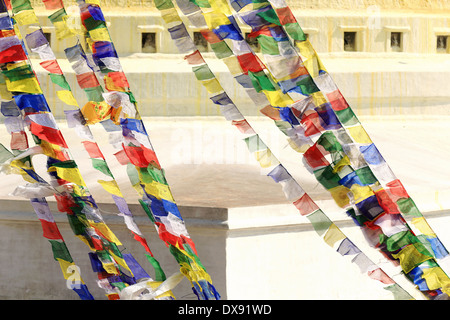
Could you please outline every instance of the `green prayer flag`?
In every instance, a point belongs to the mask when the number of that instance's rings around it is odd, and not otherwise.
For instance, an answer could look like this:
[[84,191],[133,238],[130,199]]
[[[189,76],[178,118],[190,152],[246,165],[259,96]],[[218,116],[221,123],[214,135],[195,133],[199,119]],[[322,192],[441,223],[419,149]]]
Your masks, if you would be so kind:
[[77,168],[77,165],[75,161],[73,160],[68,160],[66,161],[62,161],[53,163],[52,165],[53,167],[64,168]]
[[83,89],[85,92],[89,101],[97,102],[101,102],[105,100],[104,99],[102,95],[103,91],[103,90],[101,86],[95,86],[97,87],[85,88]]
[[394,295],[394,299],[397,300],[414,300],[414,298],[407,292],[396,283],[393,284],[389,286],[383,288],[389,291]]
[[141,199],[138,199],[138,200],[145,212],[149,218],[154,224],[155,220],[152,213],[150,208],[149,208],[148,204]]
[[272,91],[276,91],[276,89],[269,77],[266,75],[264,71],[254,72],[248,71],[248,75],[251,80],[254,87],[257,92],[259,92],[262,90]]
[[406,215],[411,216],[417,217],[421,217],[422,215],[411,198],[403,198],[401,199],[400,199],[396,202],[399,208],[400,212]]
[[91,159],[93,167],[97,170],[112,178],[113,178],[113,175],[110,170],[105,160],[93,158]]
[[164,171],[165,170],[156,168],[150,165],[146,168],[140,168],[138,169],[140,172],[145,183],[150,183],[154,181],[167,185],[167,181],[165,176],[164,175]]
[[343,151],[342,145],[340,143],[337,139],[333,132],[329,131],[327,131],[322,134],[319,138],[316,143],[322,146],[327,151],[330,153],[340,152]]
[[258,151],[267,149],[267,147],[264,143],[259,137],[258,135],[254,135],[244,139],[245,143],[246,142],[249,152],[252,153]]
[[330,164],[329,166],[324,167],[314,171],[314,174],[319,183],[321,183],[323,187],[329,190],[335,187],[340,186],[339,182],[341,179],[338,174],[333,172],[333,168]]
[[29,0],[11,0],[12,12],[14,14],[24,10],[33,10],[33,8]]
[[213,74],[208,65],[204,64],[202,65],[193,67],[192,69],[198,81],[199,80],[209,80],[215,78],[214,74]]
[[64,8],[62,8],[52,13],[49,17],[48,15],[49,20],[53,23],[56,22],[63,21],[63,17],[67,16],[67,14]]
[[257,38],[261,48],[261,52],[264,54],[273,55],[280,55],[279,44],[278,46],[278,41],[273,38],[274,37],[263,35],[259,35]]
[[51,244],[54,260],[60,259],[69,262],[73,262],[73,260],[71,256],[65,243],[60,241],[54,240],[48,240]]
[[355,125],[359,122],[356,116],[351,108],[346,108],[346,109],[335,111],[335,113],[340,122],[345,126],[348,126]]
[[321,236],[329,229],[332,224],[332,222],[320,209],[318,210],[317,210],[311,214],[306,216],[311,223],[316,232]]
[[12,82],[35,77],[35,75],[30,65],[25,65],[9,70],[2,70],[2,72],[7,79]]
[[130,182],[133,186],[139,183],[140,182],[139,178],[139,174],[136,168],[133,164],[129,163],[128,163],[126,168],[128,177],[129,177]]
[[191,2],[202,8],[209,8],[211,7],[208,0],[188,0]]
[[54,84],[58,85],[62,88],[66,90],[71,91],[70,85],[69,85],[64,76],[64,75],[50,73],[49,75],[51,80]]
[[0,144],[0,163],[4,163],[8,160],[14,157],[14,155],[2,144]]
[[311,76],[306,76],[308,77],[303,78],[295,84],[297,84],[297,85],[301,90],[303,94],[308,95],[313,94],[311,93],[319,92],[320,90],[316,85],[313,80]]
[[153,267],[155,271],[155,280],[158,281],[164,281],[166,280],[166,276],[159,263],[155,258],[148,254],[145,254],[148,260],[151,264]]
[[368,185],[376,183],[378,181],[376,177],[374,175],[372,171],[367,165],[356,170],[355,171],[360,180],[364,185]]
[[86,233],[85,228],[86,230],[86,224],[83,224],[79,218],[79,217],[69,214],[66,216],[68,217],[69,225],[70,225],[72,230],[75,235],[85,235]]
[[154,0],[154,3],[156,7],[158,10],[162,10],[174,8],[173,2],[170,0]]
[[233,52],[230,48],[225,41],[221,41],[214,43],[210,43],[211,48],[217,57],[219,59],[223,59],[233,55]]
[[287,34],[293,38],[294,40],[301,41],[306,41],[307,39],[306,35],[305,34],[302,29],[298,23],[288,23],[284,25],[284,28]]
[[257,13],[257,15],[269,22],[272,23],[277,24],[275,25],[281,26],[281,23],[274,9],[273,8],[269,8],[271,9],[267,10]]

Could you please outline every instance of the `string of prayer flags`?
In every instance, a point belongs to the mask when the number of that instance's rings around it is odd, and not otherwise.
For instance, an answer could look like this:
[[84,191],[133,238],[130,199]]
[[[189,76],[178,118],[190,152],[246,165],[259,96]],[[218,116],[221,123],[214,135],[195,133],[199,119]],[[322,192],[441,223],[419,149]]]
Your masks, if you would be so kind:
[[[135,240],[139,242],[152,257],[153,253],[151,252],[147,242],[142,233],[134,221],[133,216],[127,206],[126,202],[123,198],[118,185],[115,180],[97,144],[92,141],[88,140],[83,142],[85,146],[90,146],[94,145],[96,149],[95,155],[87,150],[92,159],[93,167],[108,177],[111,181],[97,180],[112,196],[120,211],[126,225],[133,235]],[[44,60],[41,64],[49,73],[51,81],[66,90],[56,92],[61,100],[71,105],[78,106],[70,90],[70,87],[66,80],[58,63],[57,60]],[[86,125],[87,123],[80,112],[80,110],[65,110],[69,126],[79,130],[80,136],[84,138],[93,138],[92,134]],[[41,29],[31,33],[26,36],[27,44],[32,48],[44,45],[48,45],[48,42],[44,36]],[[77,178],[77,171],[74,177],[64,169],[58,176],[67,175],[72,179]],[[78,74],[76,78],[83,79]],[[49,52],[51,52],[51,48],[48,48]],[[67,177],[65,180],[69,180]]]
[[[118,94],[114,97],[120,97],[119,101],[124,101],[123,106],[117,106],[117,101],[112,105],[111,114],[111,120],[115,125],[123,127],[122,143],[114,142],[116,146],[122,145],[123,156],[128,157],[130,162],[135,165],[134,170],[140,171],[152,166],[161,169],[146,132],[127,128],[129,122],[121,123],[121,119],[133,119],[141,121],[136,108],[136,101],[129,89],[129,84],[120,66],[119,60],[107,30],[105,21],[99,5],[89,2],[79,2],[81,21],[87,32],[87,41],[93,52],[91,61],[95,64],[95,68],[104,75],[104,84],[108,93]],[[211,279],[199,262],[194,245],[187,232],[178,236],[172,234],[167,230],[177,230],[184,222],[172,219],[161,221],[161,223],[155,222],[160,238],[167,243],[172,253],[182,268],[184,274],[191,282],[194,290],[200,299],[218,299],[220,296],[212,285]],[[138,186],[133,184],[143,198],[140,202],[153,222],[149,197],[165,195],[173,201],[168,186],[151,184],[140,181]],[[66,55],[77,75],[93,71],[86,62],[86,57],[82,50],[81,45],[66,49]],[[101,86],[90,87],[90,82],[85,82],[83,86],[86,93],[91,95],[90,101],[100,102],[104,101]],[[108,121],[106,113],[104,117],[98,118],[102,124]],[[92,108],[92,116],[99,109]],[[111,135],[116,142],[117,135]],[[119,95],[123,92],[127,97]],[[112,98],[109,94],[106,98]],[[113,130],[111,134],[118,131]]]
[[[316,105],[322,108],[324,104],[327,107],[326,118],[319,111],[320,126],[314,125],[315,131],[310,131],[311,137],[316,136],[327,130],[337,129],[337,127],[330,127],[330,125],[338,126],[342,125],[346,130],[340,132],[340,140],[346,144],[350,141],[359,144],[371,144],[372,142],[363,128],[357,121],[356,117],[353,112],[341,112],[348,108],[348,104],[342,103],[343,99],[338,91],[312,48],[305,50],[305,46],[299,44],[306,44],[310,46],[309,42],[299,38],[298,37],[300,52],[304,58],[303,63],[310,76],[308,80],[312,90],[305,90],[301,83],[296,83],[298,91],[294,88],[287,93],[301,93],[312,97]],[[262,45],[263,56],[267,60],[283,62],[292,59],[292,55],[297,53],[290,45],[289,41],[284,40],[288,37],[280,37],[283,31],[277,26],[269,25],[274,21],[266,20],[253,20],[252,29],[260,31],[268,28],[271,33],[274,40],[285,49],[278,54],[265,49]],[[353,199],[352,203],[356,210],[363,211],[367,219],[372,220],[377,216],[385,214],[371,193],[368,192],[364,194],[366,198]],[[323,175],[331,170],[322,169],[321,174],[315,176],[322,178],[322,183],[328,190],[332,186],[336,186],[337,176],[329,174]],[[269,3],[266,0],[264,5],[260,1],[253,11],[260,16],[259,11],[263,5],[267,10],[272,10]],[[352,193],[362,191],[358,184],[352,184],[356,186],[351,189]],[[239,15],[245,20],[244,16],[249,15],[248,11]],[[335,98],[328,103],[326,98],[330,99],[330,97]],[[330,178],[334,181],[331,185],[328,181]],[[375,178],[374,187],[379,183]],[[350,174],[345,169],[341,174],[345,173]],[[294,73],[285,75],[292,77]],[[340,179],[339,182],[349,181]],[[341,168],[348,168],[348,166],[341,166]],[[350,184],[356,182],[354,178]],[[386,165],[382,168],[376,169],[386,169]],[[290,34],[295,39],[296,35]],[[365,165],[369,172],[369,166]],[[388,175],[382,174],[383,178]],[[316,78],[321,80],[316,82]],[[327,126],[322,126],[323,122]]]
[[[228,113],[223,116],[232,123],[242,133],[246,135],[245,142],[250,153],[254,154],[261,167],[269,171],[268,175],[276,182],[281,184],[284,193],[287,199],[292,202],[299,209],[300,213],[308,218],[316,231],[324,240],[328,244],[333,247],[337,243],[347,238],[303,190],[276,158],[267,146],[260,138],[223,89],[220,86],[216,92],[211,92],[211,100],[216,104],[220,106],[230,106],[235,110],[232,118]],[[370,277],[377,280],[384,279],[389,279],[383,284],[389,284],[392,289],[402,293],[398,296],[412,298],[407,292],[391,279],[379,268],[365,256],[365,258],[354,259],[354,262],[359,266],[361,271],[371,275],[374,270],[378,271],[380,275],[384,275],[384,277]],[[195,47],[192,49],[197,57],[194,63],[187,58],[185,58],[192,66],[192,70],[198,81],[206,87],[205,80],[217,80],[198,50]],[[187,12],[191,13],[200,9],[194,7],[192,3],[185,1],[178,1],[182,12]],[[173,19],[179,23],[177,28],[173,27],[169,30],[173,39],[177,39],[178,35],[178,30],[185,28],[180,19]],[[174,8],[173,4],[171,0],[154,1],[157,8]],[[189,35],[185,35],[184,43],[192,42],[188,47],[195,46],[192,40]],[[209,24],[217,24],[214,17],[210,16]],[[169,26],[172,21],[172,17],[169,21],[165,21]],[[224,21],[219,14],[215,16]],[[187,57],[192,56],[192,53],[187,53]],[[180,48],[180,52],[183,53],[185,49]],[[204,29],[201,33],[206,33]]]
[[[285,105],[273,97],[283,97],[279,91],[262,90],[262,81],[255,77],[252,83],[256,92],[265,94],[270,105],[279,112],[279,116],[270,115],[271,117],[288,123],[293,129],[302,126],[304,130],[295,130],[284,129],[284,133],[295,134],[289,137],[290,145],[295,149],[303,152],[311,146],[304,143],[305,138],[311,138],[315,139],[326,130],[335,130],[339,140],[346,144],[353,140],[343,129],[339,120],[334,114],[332,108],[323,94],[316,85],[309,73],[308,68],[303,67],[302,61],[297,56],[297,63],[291,63],[297,54],[290,44],[287,36],[280,27],[280,23],[276,23],[271,7],[266,1],[259,1],[255,8],[239,12],[238,17],[252,27],[253,33],[259,41],[261,37],[271,37],[270,42],[272,47],[263,47],[263,57],[272,62],[290,63],[289,65],[298,66],[297,71],[293,72],[288,68],[282,69],[285,73],[273,70],[273,66],[278,64],[272,64],[272,70],[265,69],[261,61],[257,60],[265,72],[258,75],[262,80],[266,74],[268,83],[274,83],[273,88],[280,91],[277,87],[282,88],[281,82],[287,79],[298,78],[298,81],[291,83],[291,90],[283,90],[289,98],[297,102]],[[351,168],[348,164],[350,158],[345,158],[343,153],[329,153],[333,158],[333,163],[327,166],[318,169],[315,175],[324,187],[330,191],[334,198],[338,200],[340,205],[350,204],[357,210],[363,210],[372,219],[378,214],[383,213],[370,192],[360,193],[368,188],[356,186],[348,190],[349,200],[345,200],[344,186],[340,187],[340,183],[347,180],[342,180]],[[246,55],[253,54],[251,49],[244,41],[232,41],[234,54],[241,55],[244,51]],[[361,126],[355,126],[352,133],[358,143],[372,142]],[[292,112],[282,107],[296,106],[301,100],[309,101],[308,105],[301,102],[303,109],[291,108]],[[353,192],[357,192],[358,198],[356,202],[350,198]],[[273,47],[274,43],[278,43],[278,49],[275,55]],[[244,74],[249,72],[247,67],[241,65]],[[274,73],[283,78],[277,80],[273,75]],[[303,134],[304,138],[298,140],[298,133]],[[203,8],[204,13],[211,12],[211,9]],[[359,198],[365,195],[370,198],[366,200]],[[283,128],[276,120],[277,127]],[[192,9],[192,4],[184,6]],[[327,81],[321,81],[328,84],[327,88],[331,87]],[[260,102],[255,102],[256,106],[260,106]],[[248,8],[253,7],[253,3],[249,4]],[[230,17],[229,21],[234,20],[234,17]],[[247,93],[252,92],[246,88]],[[253,92],[249,97],[255,96]],[[294,144],[299,141],[301,145]],[[323,155],[318,159],[324,159]],[[341,170],[335,170],[335,166]],[[322,67],[320,63],[316,65]]]
[[[130,271],[122,257],[121,252],[117,250],[117,244],[113,242],[118,239],[113,237],[111,232],[105,233],[99,231],[109,230],[102,219],[98,220],[99,216],[95,215],[97,223],[87,217],[86,212],[92,213],[92,210],[98,209],[93,199],[88,193],[87,189],[83,185],[77,184],[82,181],[77,174],[73,174],[73,167],[57,167],[62,161],[54,158],[48,157],[47,164],[49,169],[55,167],[58,169],[49,172],[51,178],[55,179],[55,183],[59,185],[60,191],[56,197],[58,204],[58,208],[67,213],[72,229],[79,238],[88,245],[91,250],[95,250],[96,254],[101,254],[105,269],[117,274],[122,273],[121,268],[125,270]],[[46,112],[41,112],[27,115],[26,120],[29,121],[30,130],[33,136],[40,138],[35,140],[38,145],[43,141],[49,142],[49,147],[53,142],[63,148],[68,149],[63,137],[50,113]],[[6,72],[19,68],[21,75],[28,70],[22,66],[32,67],[28,60],[21,61],[14,61],[1,71]],[[18,91],[10,92],[14,95],[26,93],[33,93],[25,88],[15,88],[13,88]],[[34,93],[42,93],[37,80],[34,75],[24,79],[27,80],[34,80],[39,91]],[[64,178],[63,178],[57,175],[64,171]],[[70,178],[72,182],[68,184],[65,178]],[[20,30],[17,28],[14,33],[20,34]],[[24,47],[20,47],[26,57]],[[13,83],[24,80],[19,80],[10,82]],[[17,2],[12,3],[13,7]]]

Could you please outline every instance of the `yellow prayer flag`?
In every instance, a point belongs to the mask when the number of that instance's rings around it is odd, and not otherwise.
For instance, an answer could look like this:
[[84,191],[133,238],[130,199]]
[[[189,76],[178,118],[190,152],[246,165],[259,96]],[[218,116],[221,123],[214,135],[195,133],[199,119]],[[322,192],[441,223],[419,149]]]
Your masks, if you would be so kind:
[[57,95],[60,100],[69,105],[76,106],[78,106],[78,104],[71,91],[67,90],[60,90],[56,92]]
[[335,243],[346,238],[346,237],[338,227],[333,223],[331,225],[324,236],[324,241],[331,247],[333,247]]
[[182,22],[181,18],[179,17],[178,13],[175,8],[171,8],[169,9],[161,10],[160,12],[161,16],[165,22],[165,23],[170,24],[176,22]]
[[63,275],[66,280],[71,280],[75,282],[76,285],[76,283],[80,283],[84,284],[84,282],[79,271],[80,271],[79,267],[73,262],[69,262],[59,258],[57,258],[58,263],[59,262]]
[[367,144],[371,144],[372,142],[370,138],[367,134],[363,127],[360,125],[355,125],[357,126],[349,127],[347,128],[349,133],[353,139],[356,143]]
[[357,184],[353,184],[350,189],[350,190],[353,194],[355,203],[358,203],[368,198],[369,197],[374,195],[374,193],[372,189],[368,186],[361,186]]
[[94,42],[100,41],[104,41],[111,42],[110,34],[106,28],[97,28],[90,31],[89,32],[90,37],[91,37]]
[[223,89],[222,87],[216,78],[212,78],[214,79],[206,80],[202,80],[201,82],[206,89],[210,94],[214,94],[223,91]]
[[333,188],[329,189],[329,191],[336,203],[339,207],[344,208],[349,205],[349,199],[348,194],[351,190],[344,186],[338,186]]
[[13,35],[16,35],[21,41],[23,38],[20,31],[19,27],[17,23],[16,23],[12,26],[14,27],[14,31]]
[[96,181],[109,193],[120,197],[124,197],[123,196],[117,183],[115,180],[109,181],[101,180]]
[[6,83],[0,83],[0,97],[4,100],[12,100],[13,98],[13,96],[11,92],[7,90],[7,86]]
[[221,12],[228,16],[231,16],[232,14],[231,10],[226,0],[215,0],[213,1],[209,1],[209,3],[213,9],[217,12]]
[[112,108],[112,107],[108,105],[104,100],[100,103],[90,101],[85,104],[81,110],[82,114],[86,121],[88,125],[97,123],[103,120],[110,115]]
[[110,262],[104,263],[106,262],[102,262],[102,266],[105,271],[110,274],[114,274],[118,275],[119,273],[114,263]]
[[37,80],[35,77],[31,77],[33,78],[28,78],[15,81],[10,81],[7,79],[5,79],[7,90],[12,92],[17,91],[15,92],[20,92],[34,94],[41,94],[43,93]]
[[423,278],[425,279],[427,287],[431,290],[434,290],[442,288],[442,291],[448,294],[450,294],[450,281],[448,277],[440,267],[435,267],[431,268],[426,268],[422,269],[423,271]]
[[279,108],[285,107],[294,103],[294,101],[287,95],[283,93],[279,90],[275,91],[263,90],[264,93],[272,106],[281,107]]
[[239,61],[235,55],[232,55],[223,59],[222,60],[227,66],[231,74],[231,75],[235,76],[239,75],[243,73],[243,71],[239,62]]
[[264,149],[266,150],[262,150],[254,152],[254,153],[256,159],[259,163],[262,168],[267,168],[274,165],[279,164],[279,162],[269,149]]
[[148,194],[152,195],[159,199],[162,199],[174,202],[174,200],[169,186],[160,183],[156,181],[152,181],[151,183],[145,183],[141,182],[141,184],[144,184],[145,190]]
[[335,164],[333,169],[333,173],[337,173],[337,172],[341,171],[341,169],[345,166],[350,166],[351,164],[349,157],[347,155],[345,156]]
[[416,248],[414,244],[412,244],[405,247],[397,254],[392,254],[393,257],[400,260],[400,264],[404,273],[408,273],[418,265],[428,260],[432,259],[432,257],[423,254]]
[[54,22],[53,24],[55,28],[55,34],[57,39],[60,40],[73,37],[74,36],[77,34],[75,31],[68,26],[66,19],[63,18],[63,20]]
[[14,20],[16,21],[18,25],[24,26],[32,24],[39,24],[39,21],[35,14],[34,10],[23,10],[13,15]]
[[424,217],[416,217],[418,218],[413,218],[411,222],[422,234],[429,236],[435,236],[435,234],[427,222]]
[[326,98],[322,92],[320,91],[318,91],[311,94],[311,95],[313,102],[316,106],[320,106],[328,102]]
[[109,228],[105,223],[101,222],[94,222],[90,221],[90,225],[96,229],[109,241],[116,244],[117,246],[122,245],[122,244],[112,231]]
[[87,4],[91,4],[95,5],[100,6],[100,0],[85,0],[86,5]]
[[222,25],[226,25],[231,23],[227,16],[224,13],[215,11],[211,11],[209,12],[205,12],[203,15],[207,24],[210,29],[214,29]]
[[85,183],[78,168],[68,168],[52,167],[48,170],[51,171],[54,169],[56,169],[57,174],[60,178],[72,183],[76,185],[78,185],[86,187]]

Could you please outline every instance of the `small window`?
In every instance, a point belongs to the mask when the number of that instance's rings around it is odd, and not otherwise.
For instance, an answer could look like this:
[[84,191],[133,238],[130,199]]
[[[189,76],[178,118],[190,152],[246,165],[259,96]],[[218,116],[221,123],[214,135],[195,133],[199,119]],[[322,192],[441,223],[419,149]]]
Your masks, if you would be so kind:
[[439,35],[441,36],[437,36],[437,40],[436,49],[437,53],[448,53],[448,36],[444,35]]
[[400,32],[391,32],[391,37],[390,41],[391,51],[395,52],[399,52],[403,51],[402,46],[402,33]]
[[249,34],[251,33],[245,33],[245,39],[251,48],[254,52],[260,52],[261,50],[259,43],[256,37],[249,37]]
[[356,37],[357,33],[355,32],[344,32],[344,51],[357,51],[356,42]]
[[157,52],[156,43],[156,33],[152,32],[141,33],[142,37],[142,52],[145,53],[155,53]]
[[49,32],[43,32],[44,35],[50,46],[51,46],[51,33]]
[[201,52],[208,52],[209,50],[207,41],[201,33],[202,32],[194,32],[193,35],[194,44],[196,45],[198,50]]

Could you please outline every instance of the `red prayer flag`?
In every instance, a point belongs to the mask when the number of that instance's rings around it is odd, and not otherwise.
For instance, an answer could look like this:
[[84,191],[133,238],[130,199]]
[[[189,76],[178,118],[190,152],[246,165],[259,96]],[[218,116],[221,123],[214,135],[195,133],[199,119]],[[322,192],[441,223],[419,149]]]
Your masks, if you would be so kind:
[[276,9],[276,12],[280,21],[281,24],[284,25],[291,23],[297,23],[297,21],[295,17],[289,7],[283,7],[285,8],[280,8]]
[[61,0],[42,0],[46,9],[49,10],[57,10],[63,8],[63,4]]
[[81,88],[83,89],[96,87],[100,85],[98,81],[98,80],[93,72],[89,72],[85,73],[76,75],[77,81]]
[[383,189],[380,190],[375,192],[375,194],[378,200],[379,205],[381,206],[386,213],[391,214],[401,214],[397,205],[390,197],[387,191]]
[[347,102],[339,90],[336,90],[332,92],[327,94],[326,95],[334,111],[340,111],[345,109],[349,107],[348,103]]
[[153,151],[142,146],[127,146],[123,145],[123,148],[131,163],[139,167],[146,168],[148,167],[150,163],[156,164],[160,170],[160,166],[155,154]]
[[55,74],[60,74],[62,75],[63,73],[59,65],[56,60],[48,60],[40,63],[41,66],[50,73]]
[[316,169],[320,167],[328,166],[330,164],[329,163],[325,158],[324,150],[320,150],[324,148],[315,144],[314,144],[304,153],[304,157],[305,159],[312,169]]
[[110,72],[108,75],[112,80],[115,86],[126,88],[129,88],[130,86],[124,73],[119,71],[115,72]]
[[205,63],[205,61],[202,56],[200,52],[198,50],[193,53],[188,55],[186,55],[184,59],[191,65],[199,65]]
[[68,148],[68,147],[64,139],[60,130],[55,129],[48,127],[43,126],[31,121],[30,125],[30,129],[31,133],[35,135],[39,138],[46,141],[64,148]]
[[325,130],[321,125],[321,119],[317,113],[318,112],[316,112],[312,110],[307,110],[303,116],[301,120],[301,124],[302,124],[305,130],[305,136],[310,136],[321,133],[321,132]]
[[10,143],[11,149],[16,150],[24,150],[28,149],[28,139],[26,134],[24,131],[21,131],[17,132],[12,132],[11,135],[11,141]]
[[293,203],[300,212],[301,215],[304,216],[308,215],[319,209],[319,208],[309,196],[309,195],[305,193],[302,197]]
[[41,219],[39,219],[41,223],[43,232],[43,236],[47,239],[56,240],[63,240],[63,239],[55,222],[51,222]]
[[0,63],[7,63],[15,61],[27,60],[27,57],[21,45],[14,45],[5,50],[0,53]]
[[401,180],[396,179],[386,184],[387,187],[386,191],[390,194],[391,198],[395,198],[392,200],[396,202],[396,201],[401,198],[409,198],[409,196],[407,192],[400,181]]
[[125,151],[126,150],[120,150],[120,151],[114,154],[114,155],[118,161],[121,165],[126,165],[131,162],[128,156]]
[[97,143],[89,141],[82,141],[83,144],[91,159],[92,158],[97,158],[104,159],[104,157],[100,149],[99,148]]
[[221,41],[222,41],[214,32],[208,29],[203,29],[205,30],[200,30],[200,31],[203,36],[207,41],[209,43],[217,43]]
[[237,58],[244,73],[248,75],[248,71],[255,72],[255,73],[263,70],[263,65],[259,59],[252,53],[245,53],[247,54],[238,55]]

